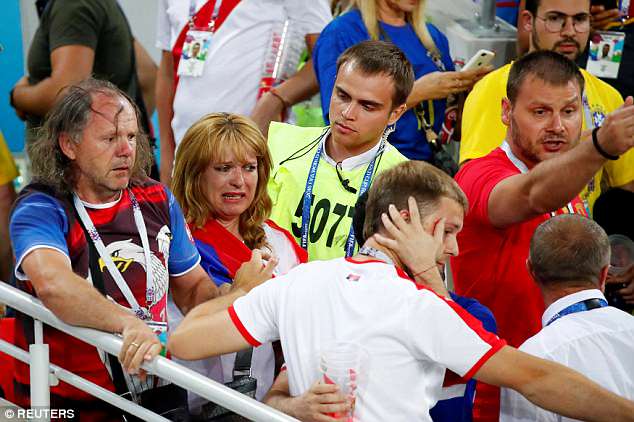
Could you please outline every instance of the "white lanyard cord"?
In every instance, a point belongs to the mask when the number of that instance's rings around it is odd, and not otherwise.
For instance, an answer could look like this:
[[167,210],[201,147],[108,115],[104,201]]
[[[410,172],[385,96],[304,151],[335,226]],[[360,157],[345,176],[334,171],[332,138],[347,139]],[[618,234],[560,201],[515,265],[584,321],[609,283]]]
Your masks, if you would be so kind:
[[509,159],[517,168],[522,173],[526,173],[529,171],[526,165],[513,153],[511,148],[508,142],[506,140],[502,143],[501,148],[505,153]]
[[[92,221],[79,197],[74,192],[73,197],[74,205],[82,222],[87,230],[94,245],[116,284],[119,288],[134,312],[142,319],[148,319],[150,316],[148,310],[140,307],[129,286],[125,281],[113,261]],[[140,236],[144,252],[146,263],[146,297],[149,305],[153,285],[152,281],[151,254],[146,228],[138,202],[132,192],[128,188],[128,192],[132,205],[135,223]]]
[[586,123],[586,128],[588,129],[592,129],[596,126],[593,118],[587,95],[586,96],[585,90],[582,96],[582,104],[584,112]]

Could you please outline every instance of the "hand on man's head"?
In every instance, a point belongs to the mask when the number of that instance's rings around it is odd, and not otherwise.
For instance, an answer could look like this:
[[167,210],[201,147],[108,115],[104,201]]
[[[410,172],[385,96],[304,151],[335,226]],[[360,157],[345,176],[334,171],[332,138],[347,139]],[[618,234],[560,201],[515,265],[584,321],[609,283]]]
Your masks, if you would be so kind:
[[423,275],[427,272],[429,277],[424,277],[425,282],[431,282],[428,286],[441,295],[446,295],[446,290],[436,268],[438,262],[442,257],[444,245],[443,241],[445,222],[443,218],[437,221],[422,223],[417,202],[413,197],[408,197],[408,211],[400,211],[393,205],[389,206],[388,214],[382,214],[382,222],[387,232],[387,236],[376,233],[372,236],[376,242],[394,252],[404,265],[418,281],[417,275]]

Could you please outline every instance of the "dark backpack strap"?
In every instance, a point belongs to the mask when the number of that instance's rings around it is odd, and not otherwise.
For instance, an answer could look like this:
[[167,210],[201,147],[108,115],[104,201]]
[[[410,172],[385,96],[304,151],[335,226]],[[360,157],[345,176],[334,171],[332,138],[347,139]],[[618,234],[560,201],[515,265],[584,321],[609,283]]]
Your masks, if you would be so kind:
[[240,377],[245,376],[249,376],[252,364],[252,360],[253,348],[252,347],[240,351],[236,353],[236,359],[235,359],[233,372],[234,380]]

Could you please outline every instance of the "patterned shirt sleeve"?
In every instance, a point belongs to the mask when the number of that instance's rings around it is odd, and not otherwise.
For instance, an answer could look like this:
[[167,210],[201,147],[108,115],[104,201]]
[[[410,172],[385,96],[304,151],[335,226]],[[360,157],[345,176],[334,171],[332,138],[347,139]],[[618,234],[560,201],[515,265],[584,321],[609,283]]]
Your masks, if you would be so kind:
[[24,280],[29,278],[22,271],[21,265],[24,258],[31,252],[37,249],[46,248],[56,250],[69,257],[69,253],[65,235],[69,230],[67,216],[60,203],[51,196],[41,193],[35,193],[20,200],[16,205],[10,219],[10,236],[16,259],[15,274],[18,279]]
[[170,276],[180,276],[185,274],[190,271],[200,263],[200,256],[196,247],[192,236],[186,224],[184,216],[178,203],[172,193],[166,188],[169,203],[171,232],[173,237],[170,246],[170,252],[168,266]]

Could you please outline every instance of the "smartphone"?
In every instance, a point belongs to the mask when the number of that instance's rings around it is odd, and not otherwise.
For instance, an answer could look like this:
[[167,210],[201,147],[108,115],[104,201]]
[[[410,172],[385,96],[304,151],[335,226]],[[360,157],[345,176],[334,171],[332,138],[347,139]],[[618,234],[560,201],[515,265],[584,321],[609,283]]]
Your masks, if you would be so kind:
[[481,49],[473,56],[469,60],[462,68],[461,71],[476,69],[481,68],[490,64],[495,56],[495,53],[489,50]]

